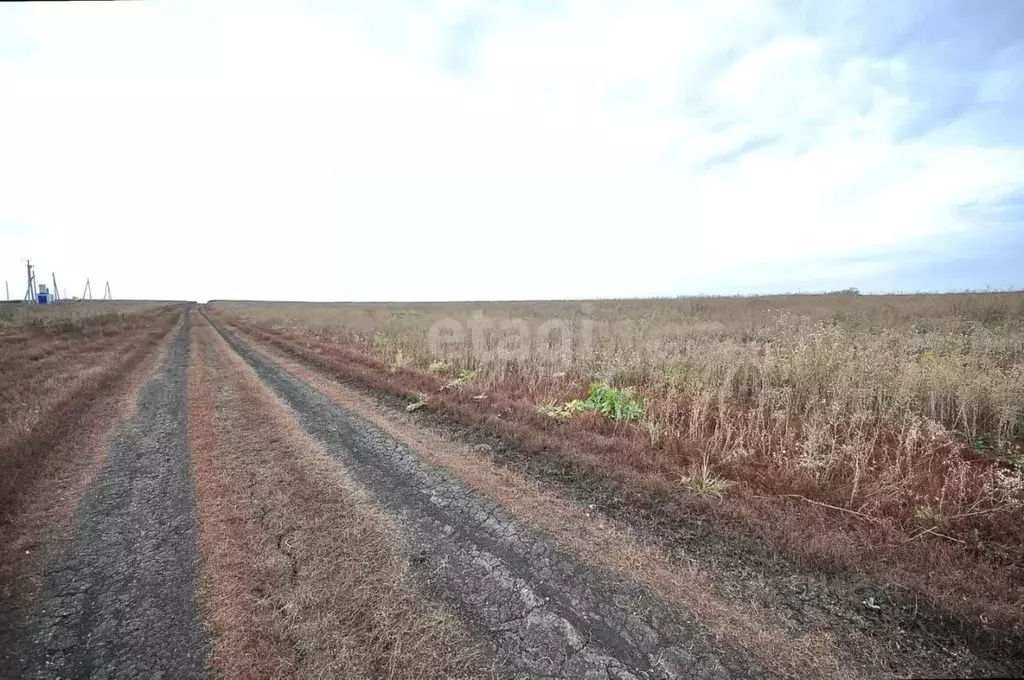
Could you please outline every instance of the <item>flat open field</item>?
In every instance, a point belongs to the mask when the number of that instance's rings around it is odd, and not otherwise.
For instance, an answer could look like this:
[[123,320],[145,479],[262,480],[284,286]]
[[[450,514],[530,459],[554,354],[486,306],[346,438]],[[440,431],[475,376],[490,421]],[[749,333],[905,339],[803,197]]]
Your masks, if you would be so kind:
[[8,332],[14,329],[26,330],[38,334],[42,332],[56,333],[83,330],[90,326],[100,326],[118,318],[125,318],[138,313],[154,310],[169,305],[167,301],[123,300],[74,300],[46,305],[39,305],[16,302],[12,302],[0,304],[0,332]]
[[831,296],[543,303],[347,304],[220,302],[122,310],[91,321],[12,323],[0,331],[0,551],[0,677],[555,677],[584,678],[964,676],[1024,674],[1024,293],[934,296]]

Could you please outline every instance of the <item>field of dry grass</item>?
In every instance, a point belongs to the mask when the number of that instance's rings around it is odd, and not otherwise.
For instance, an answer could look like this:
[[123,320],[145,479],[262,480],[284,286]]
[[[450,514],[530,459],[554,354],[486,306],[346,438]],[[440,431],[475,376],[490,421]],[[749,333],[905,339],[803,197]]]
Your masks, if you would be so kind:
[[[874,565],[895,579],[961,600],[988,592],[985,615],[1020,622],[1022,594],[1017,590],[1024,554],[1024,292],[863,297],[855,294],[639,301],[379,304],[215,302],[211,307],[223,317],[338,370],[494,430],[530,448],[557,447],[644,485],[671,490],[681,499],[710,500],[777,542],[810,558],[845,566]],[[640,406],[619,419],[563,406],[586,396],[591,383],[632,390],[620,398]]]
[[0,472],[0,499],[4,501],[5,511],[13,511],[12,494],[22,492],[42,468],[42,460],[54,444],[70,432],[75,419],[100,394],[165,337],[180,315],[180,307],[141,307],[131,313],[113,313],[109,309],[97,308],[94,314],[82,314],[74,321],[68,321],[62,312],[33,312],[34,322],[0,330]]
[[92,331],[119,327],[131,322],[134,317],[180,303],[165,301],[138,301],[124,300],[110,301],[77,300],[45,305],[33,305],[21,303],[0,304],[0,333],[19,332],[23,333],[46,334],[87,333]]

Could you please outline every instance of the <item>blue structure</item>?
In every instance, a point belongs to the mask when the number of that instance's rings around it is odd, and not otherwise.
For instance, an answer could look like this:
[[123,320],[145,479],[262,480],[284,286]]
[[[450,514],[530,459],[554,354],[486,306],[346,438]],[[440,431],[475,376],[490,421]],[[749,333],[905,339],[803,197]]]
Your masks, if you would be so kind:
[[44,292],[39,292],[37,298],[38,304],[48,304],[50,301],[49,294]]

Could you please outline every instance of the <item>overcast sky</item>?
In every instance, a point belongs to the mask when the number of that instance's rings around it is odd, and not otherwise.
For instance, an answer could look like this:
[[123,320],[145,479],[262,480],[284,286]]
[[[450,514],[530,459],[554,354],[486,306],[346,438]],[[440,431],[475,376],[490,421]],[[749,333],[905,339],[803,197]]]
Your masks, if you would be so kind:
[[476,299],[635,296],[837,289],[852,286],[868,291],[1024,287],[1024,142],[1024,1],[996,0],[846,2],[842,0],[645,2],[397,2],[365,2],[0,4],[0,271],[17,297],[24,295],[24,257],[38,263],[40,281],[56,272],[60,286],[79,296],[88,275],[98,295],[108,279],[117,297],[196,299]]

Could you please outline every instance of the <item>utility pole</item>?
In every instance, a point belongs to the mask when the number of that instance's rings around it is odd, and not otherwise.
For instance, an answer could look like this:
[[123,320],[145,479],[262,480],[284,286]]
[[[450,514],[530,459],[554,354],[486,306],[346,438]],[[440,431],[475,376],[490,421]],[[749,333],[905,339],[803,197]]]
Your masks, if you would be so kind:
[[61,298],[55,277],[55,273],[52,273],[53,286],[54,290],[54,295],[57,301],[61,300]]
[[34,269],[29,260],[26,260],[27,274],[27,288],[25,296],[25,300],[31,304],[37,302],[37,296],[36,281],[34,271]]
[[103,300],[113,300],[111,290],[109,284],[109,280],[105,285],[104,295],[103,296]]
[[91,286],[88,277],[83,294],[82,298],[83,300],[87,299],[92,300]]
[[9,286],[7,281],[5,279],[5,282],[6,299],[9,303],[10,300],[9,291]]

